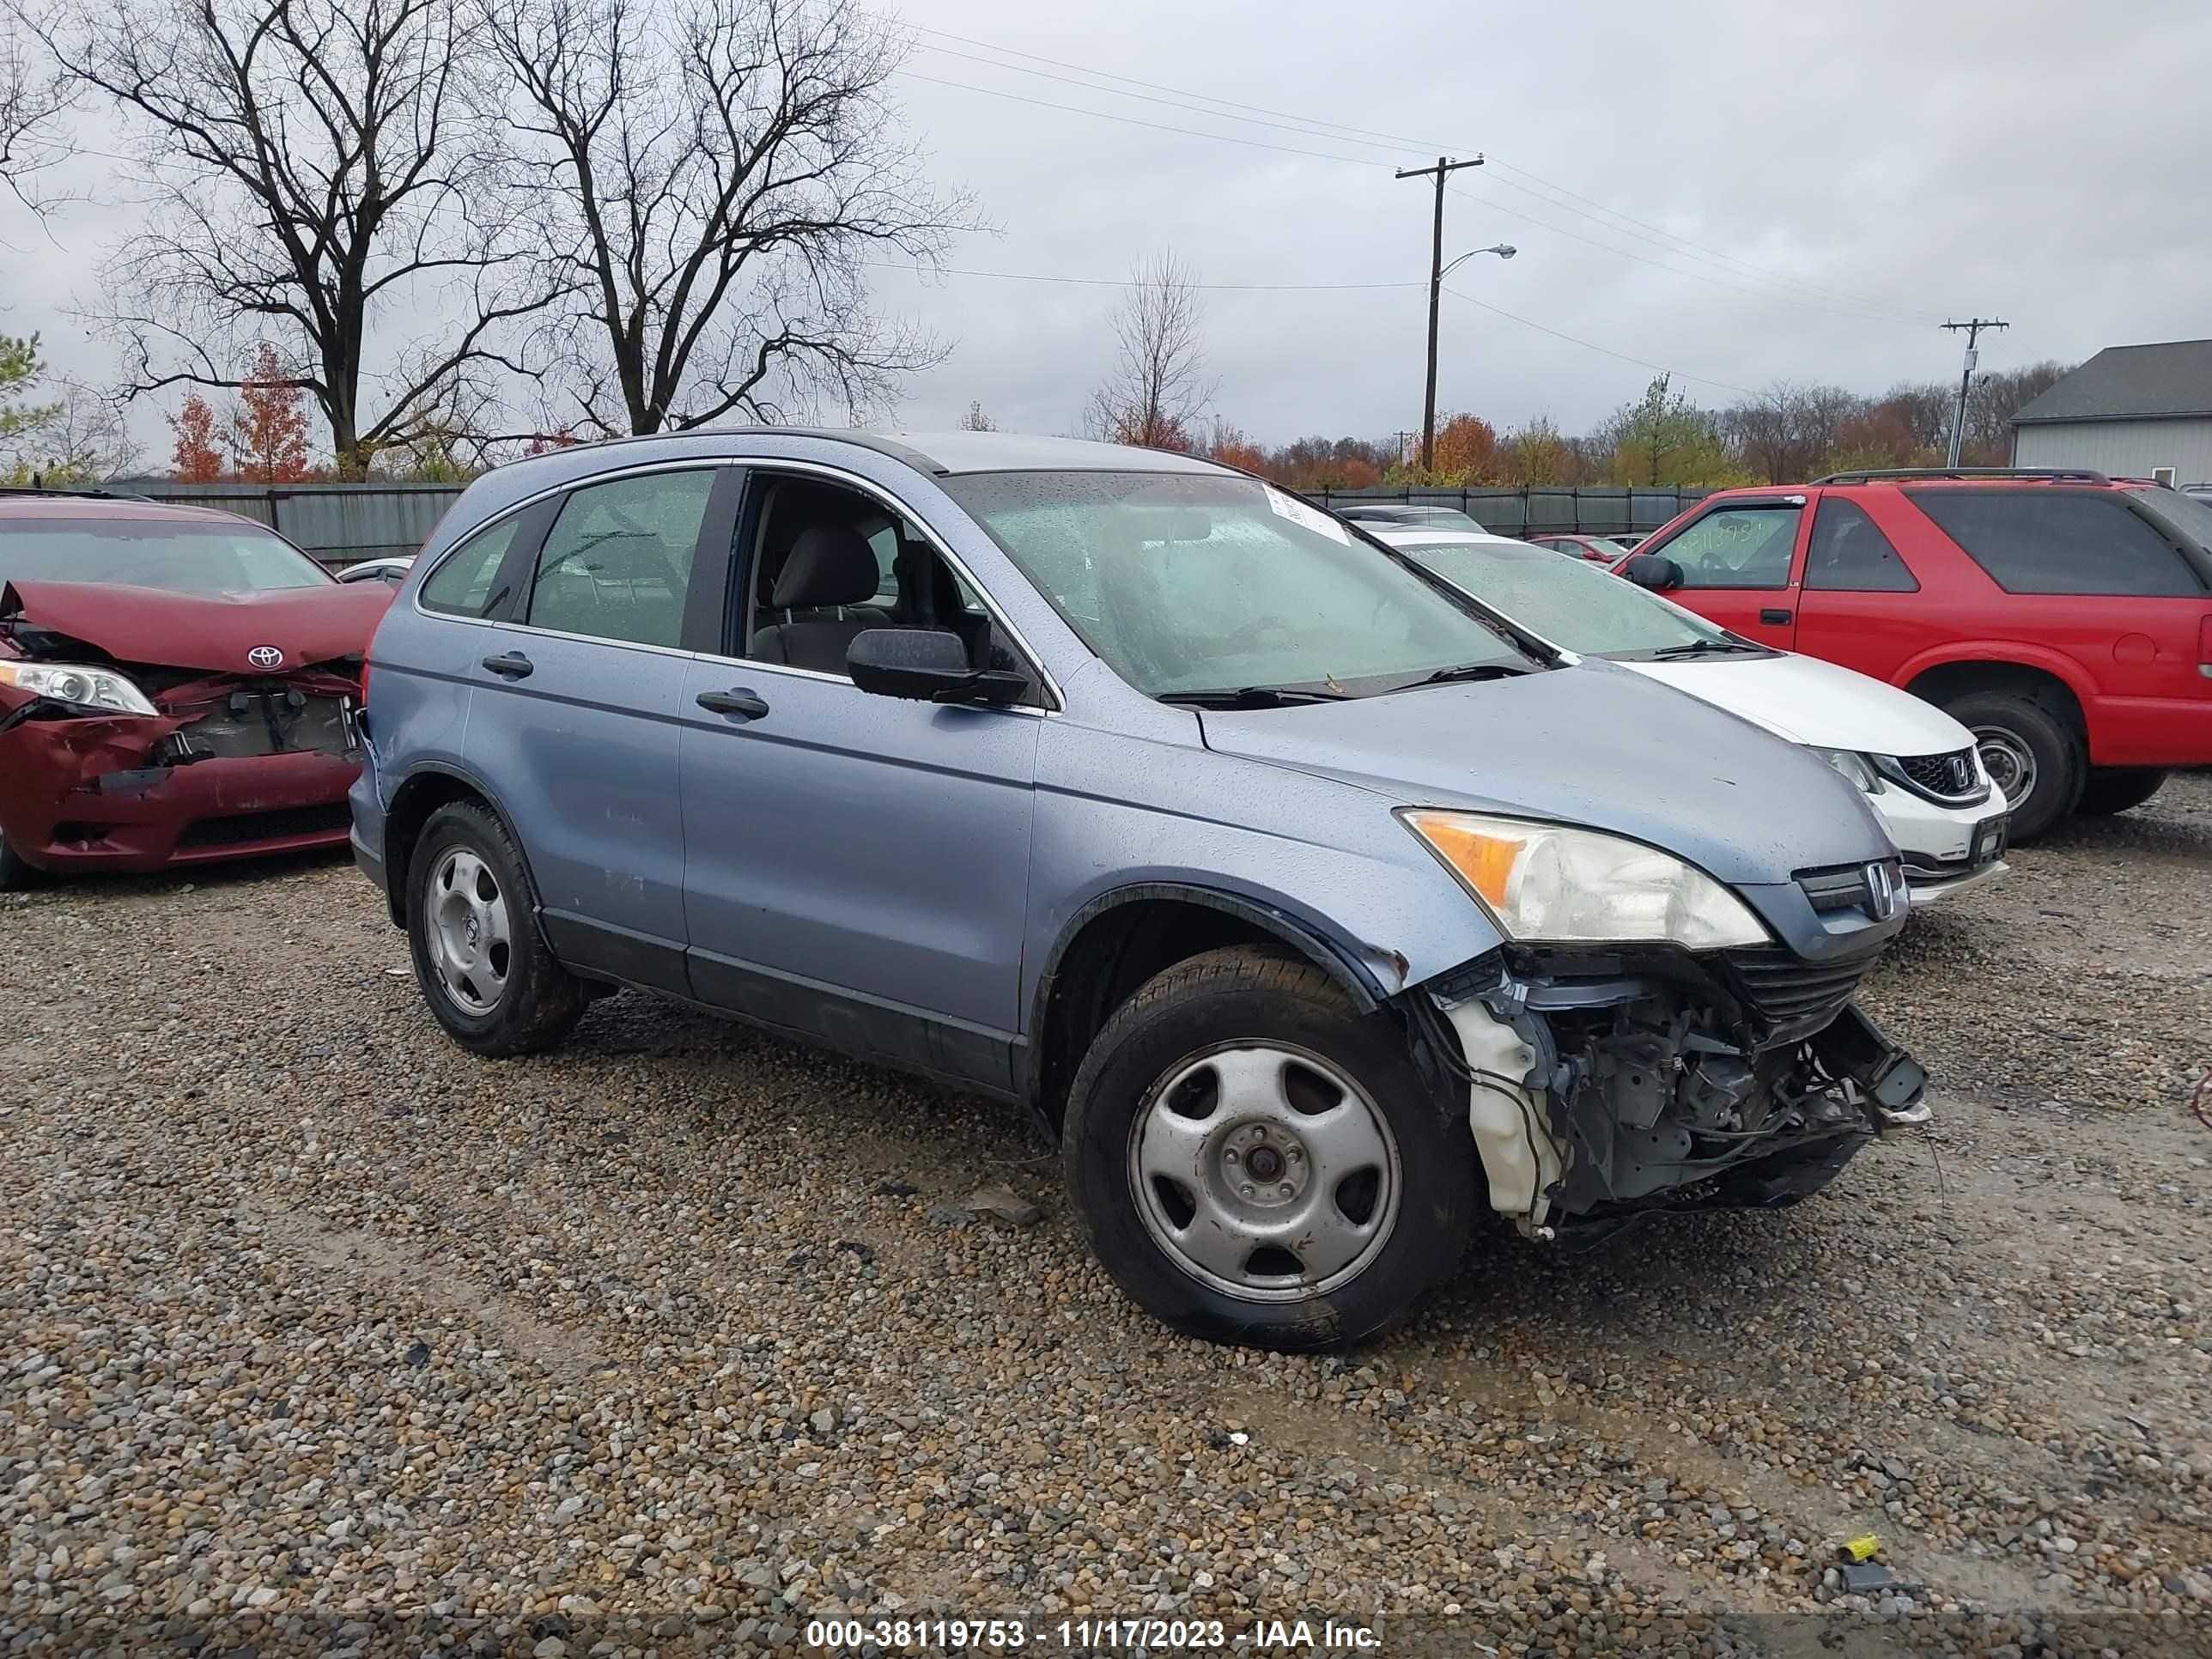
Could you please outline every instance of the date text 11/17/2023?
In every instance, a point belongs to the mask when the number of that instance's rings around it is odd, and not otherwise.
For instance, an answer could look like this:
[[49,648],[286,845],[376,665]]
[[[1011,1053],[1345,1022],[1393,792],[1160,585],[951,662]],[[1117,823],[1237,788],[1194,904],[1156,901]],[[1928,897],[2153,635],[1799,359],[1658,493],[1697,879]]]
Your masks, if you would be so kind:
[[870,1644],[890,1654],[910,1650],[1012,1651],[1035,1647],[1048,1652],[1133,1649],[1155,1653],[1219,1650],[1239,1645],[1250,1650],[1353,1655],[1380,1650],[1381,1635],[1370,1626],[1333,1619],[1260,1619],[1234,1631],[1222,1620],[1096,1617],[1045,1621],[1014,1617],[993,1619],[842,1619],[809,1621],[804,1634],[808,1647],[839,1650]]

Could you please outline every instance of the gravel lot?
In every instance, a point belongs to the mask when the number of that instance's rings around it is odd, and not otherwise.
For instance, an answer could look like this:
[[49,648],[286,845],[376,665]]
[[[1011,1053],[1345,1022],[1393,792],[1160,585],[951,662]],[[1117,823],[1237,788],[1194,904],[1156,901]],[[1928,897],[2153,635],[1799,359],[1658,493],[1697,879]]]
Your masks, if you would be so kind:
[[[1791,1213],[1673,1221],[1572,1255],[1486,1238],[1451,1289],[1389,1344],[1340,1360],[1268,1358],[1172,1339],[1127,1306],[1082,1251],[1047,1147],[1018,1116],[626,994],[599,1006],[559,1054],[495,1066],[444,1042],[404,974],[405,945],[350,867],[335,862],[41,890],[1,910],[0,1520],[8,1555],[0,1650],[146,1651],[154,1624],[262,1652],[416,1650],[446,1638],[524,1654],[798,1650],[808,1617],[844,1612],[1076,1613],[1380,1620],[1384,1652],[2212,1652],[2212,1135],[2186,1105],[2212,1054],[2212,778],[2181,780],[2148,808],[2015,855],[2013,878],[1915,922],[1869,1000],[1940,1074],[1937,1127],[1871,1149],[1832,1194]],[[1838,1540],[1872,1529],[1904,1594],[1838,1601],[1826,1580]],[[997,1182],[1042,1206],[1036,1225],[965,1220],[949,1206]]]

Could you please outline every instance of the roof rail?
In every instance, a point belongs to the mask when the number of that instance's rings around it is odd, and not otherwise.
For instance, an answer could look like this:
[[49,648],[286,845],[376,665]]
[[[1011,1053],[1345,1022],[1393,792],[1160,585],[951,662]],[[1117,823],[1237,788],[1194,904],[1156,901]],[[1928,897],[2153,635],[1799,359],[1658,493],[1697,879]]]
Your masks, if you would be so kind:
[[1816,484],[1838,484],[1918,479],[2037,479],[2107,484],[2112,482],[2107,474],[2086,469],[1990,467],[1930,468],[1867,469],[1835,473],[1814,480]]

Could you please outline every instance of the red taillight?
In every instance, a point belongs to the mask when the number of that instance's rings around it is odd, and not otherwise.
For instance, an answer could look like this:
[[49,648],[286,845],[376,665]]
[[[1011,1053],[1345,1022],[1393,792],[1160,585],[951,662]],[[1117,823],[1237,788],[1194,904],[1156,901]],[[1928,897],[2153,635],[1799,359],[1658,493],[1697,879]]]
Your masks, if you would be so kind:
[[2198,650],[2199,671],[2212,678],[2212,611],[2209,611],[2201,620]]

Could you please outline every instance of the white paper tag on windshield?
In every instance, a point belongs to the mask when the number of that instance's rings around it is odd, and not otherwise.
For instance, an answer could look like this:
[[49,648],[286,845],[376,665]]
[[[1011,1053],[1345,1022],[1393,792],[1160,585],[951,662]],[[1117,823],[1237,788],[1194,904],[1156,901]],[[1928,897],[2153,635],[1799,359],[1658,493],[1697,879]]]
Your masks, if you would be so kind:
[[1332,518],[1270,483],[1264,487],[1272,510],[1278,515],[1311,532],[1328,537],[1341,544],[1350,546],[1351,538],[1342,526]]

